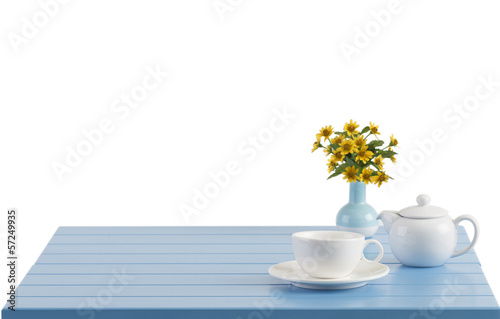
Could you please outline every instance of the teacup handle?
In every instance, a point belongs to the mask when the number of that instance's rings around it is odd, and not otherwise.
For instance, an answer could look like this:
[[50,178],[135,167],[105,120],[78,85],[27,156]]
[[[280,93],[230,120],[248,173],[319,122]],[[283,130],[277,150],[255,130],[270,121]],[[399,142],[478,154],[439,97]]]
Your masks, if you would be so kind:
[[463,249],[454,251],[452,257],[456,257],[464,254],[474,247],[478,239],[480,230],[479,229],[479,225],[477,221],[473,216],[469,215],[461,215],[454,220],[454,223],[457,230],[458,230],[458,226],[461,221],[466,220],[470,221],[473,225],[474,229],[474,235],[473,239],[469,245]]
[[374,239],[369,239],[365,241],[364,248],[365,248],[370,244],[375,244],[377,245],[379,249],[379,253],[377,257],[375,259],[371,260],[366,259],[363,252],[362,256],[362,260],[363,260],[369,263],[375,263],[379,262],[382,258],[384,253],[384,251],[383,247],[381,243]]

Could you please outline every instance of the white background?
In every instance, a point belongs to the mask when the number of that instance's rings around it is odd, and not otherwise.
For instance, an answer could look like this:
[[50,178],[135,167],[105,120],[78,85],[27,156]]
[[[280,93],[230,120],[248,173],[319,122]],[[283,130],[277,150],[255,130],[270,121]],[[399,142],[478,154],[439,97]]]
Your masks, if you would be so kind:
[[[326,159],[321,152],[310,154],[315,132],[328,123],[339,129],[351,118],[366,126],[370,120],[378,124],[384,140],[394,133],[401,145],[398,165],[385,164],[396,179],[380,188],[369,186],[367,199],[378,211],[414,205],[417,194],[430,193],[434,204],[447,208],[453,217],[466,213],[474,215],[481,223],[481,235],[476,250],[495,295],[500,296],[498,245],[499,154],[498,133],[500,90],[498,86],[472,110],[457,118],[452,108],[457,104],[472,103],[481,78],[500,82],[499,2],[495,1],[453,1],[403,0],[386,25],[377,31],[371,11],[387,10],[390,1],[284,1],[243,0],[229,2],[232,10],[219,14],[211,1],[116,1],[71,1],[62,5],[38,30],[18,46],[12,44],[12,37],[21,37],[24,26],[42,11],[38,1],[4,1],[0,6],[0,109],[1,172],[0,195],[2,248],[5,252],[5,224],[7,208],[16,207],[20,215],[19,235],[20,277],[24,276],[60,225],[334,225],[337,210],[348,200],[348,185],[339,178],[327,181]],[[82,131],[95,129],[104,117],[112,121],[114,129],[60,181],[52,167],[55,161],[64,165],[69,148],[75,149],[85,138]],[[195,215],[184,220],[178,205],[191,205],[196,192],[211,184],[209,173],[222,171],[231,160],[239,164],[239,173]],[[126,116],[111,109],[112,102],[140,86],[150,67],[169,71],[169,76]],[[270,121],[285,107],[294,117],[276,133],[251,157],[248,139],[269,132]],[[373,28],[368,42],[347,60],[341,49],[341,43],[351,44],[367,25]],[[446,138],[429,145],[424,156],[417,143],[430,139],[437,128]],[[3,292],[7,282],[2,279]]]

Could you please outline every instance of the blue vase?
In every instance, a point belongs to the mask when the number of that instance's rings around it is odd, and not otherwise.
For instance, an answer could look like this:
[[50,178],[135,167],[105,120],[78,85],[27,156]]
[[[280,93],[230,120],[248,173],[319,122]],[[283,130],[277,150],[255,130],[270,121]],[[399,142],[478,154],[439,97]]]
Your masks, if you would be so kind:
[[373,207],[366,202],[366,184],[362,182],[355,182],[350,183],[349,202],[341,208],[336,217],[336,223],[338,230],[361,233],[366,237],[370,237],[376,233],[379,226],[377,218],[377,213]]

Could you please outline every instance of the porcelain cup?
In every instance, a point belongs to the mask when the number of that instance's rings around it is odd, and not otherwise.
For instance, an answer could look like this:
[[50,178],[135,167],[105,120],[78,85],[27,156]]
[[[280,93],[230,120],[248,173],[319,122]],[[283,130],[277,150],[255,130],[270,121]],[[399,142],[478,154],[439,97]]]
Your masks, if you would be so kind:
[[[378,241],[373,239],[365,240],[365,236],[358,233],[339,231],[306,231],[294,233],[292,236],[294,255],[298,263],[304,271],[312,277],[321,278],[338,278],[345,277],[352,273],[361,260],[371,263],[376,263],[380,261],[383,255],[383,247]],[[373,260],[369,260],[365,258],[363,251],[366,246],[373,243],[377,245],[379,249],[379,255]]]

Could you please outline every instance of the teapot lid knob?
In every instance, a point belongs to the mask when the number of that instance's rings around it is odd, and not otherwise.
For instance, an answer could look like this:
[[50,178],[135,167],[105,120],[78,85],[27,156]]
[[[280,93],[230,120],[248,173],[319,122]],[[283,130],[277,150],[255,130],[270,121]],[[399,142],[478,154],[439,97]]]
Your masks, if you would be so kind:
[[440,207],[436,206],[430,205],[431,201],[431,196],[424,194],[422,194],[417,197],[418,206],[414,206],[408,207],[400,211],[399,215],[403,217],[417,219],[427,219],[438,218],[443,217],[448,215],[448,212],[444,209]]
[[431,197],[430,196],[425,194],[422,194],[417,197],[417,202],[419,206],[427,206],[429,205],[431,201]]

